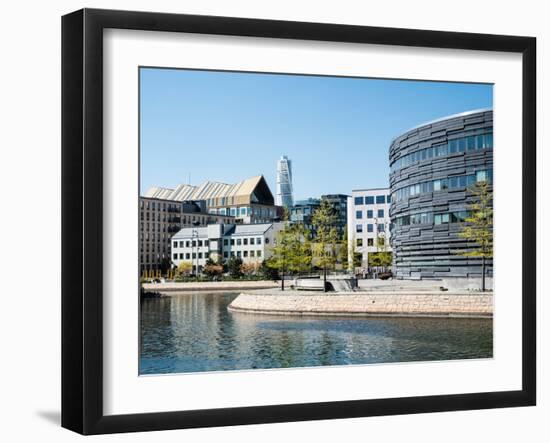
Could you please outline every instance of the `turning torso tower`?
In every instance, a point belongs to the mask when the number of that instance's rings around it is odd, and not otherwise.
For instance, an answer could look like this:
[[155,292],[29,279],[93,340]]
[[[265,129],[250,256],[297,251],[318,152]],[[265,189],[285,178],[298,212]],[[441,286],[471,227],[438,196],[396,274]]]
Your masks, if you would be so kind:
[[289,208],[293,205],[292,169],[291,160],[284,156],[283,156],[277,161],[276,205],[283,206]]

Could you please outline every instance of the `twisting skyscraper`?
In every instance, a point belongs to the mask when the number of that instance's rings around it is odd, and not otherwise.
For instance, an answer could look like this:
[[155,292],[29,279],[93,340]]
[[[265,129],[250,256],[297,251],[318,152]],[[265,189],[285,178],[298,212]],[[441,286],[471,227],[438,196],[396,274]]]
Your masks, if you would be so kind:
[[288,208],[293,207],[293,198],[292,175],[292,169],[291,160],[284,156],[277,162],[277,177],[276,200],[276,204]]

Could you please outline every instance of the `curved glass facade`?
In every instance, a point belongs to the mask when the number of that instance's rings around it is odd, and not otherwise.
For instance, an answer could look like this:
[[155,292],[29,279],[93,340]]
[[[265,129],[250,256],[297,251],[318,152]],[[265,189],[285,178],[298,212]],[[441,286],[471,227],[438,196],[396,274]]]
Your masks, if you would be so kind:
[[[411,279],[450,277],[480,277],[480,259],[459,254],[474,247],[458,235],[467,216],[472,197],[467,188],[479,180],[492,182],[493,158],[493,110],[482,110],[453,116],[415,128],[397,137],[389,147],[391,200],[390,215],[392,223],[391,243],[394,254],[394,273],[396,278]],[[492,275],[492,263],[488,262],[488,274]]]

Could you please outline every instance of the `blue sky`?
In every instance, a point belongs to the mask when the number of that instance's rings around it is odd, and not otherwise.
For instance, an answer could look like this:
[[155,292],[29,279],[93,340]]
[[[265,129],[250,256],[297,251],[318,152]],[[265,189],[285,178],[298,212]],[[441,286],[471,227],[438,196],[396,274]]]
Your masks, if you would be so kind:
[[294,199],[314,197],[330,193],[350,193],[352,189],[388,186],[388,147],[394,137],[418,124],[448,115],[478,108],[493,107],[493,85],[393,80],[198,71],[171,69],[141,68],[140,98],[141,112],[141,193],[151,186],[173,187],[180,183],[198,184],[206,180],[234,183],[248,177],[263,174],[275,194],[276,160],[284,154],[293,160]]

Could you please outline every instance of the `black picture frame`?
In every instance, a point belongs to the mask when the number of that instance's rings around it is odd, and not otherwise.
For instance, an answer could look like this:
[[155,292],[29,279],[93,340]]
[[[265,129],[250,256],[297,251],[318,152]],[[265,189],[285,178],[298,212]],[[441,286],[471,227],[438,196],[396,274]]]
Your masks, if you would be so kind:
[[[417,30],[206,16],[84,9],[64,16],[62,20],[62,426],[82,434],[96,434],[342,418],[525,406],[535,405],[536,401],[536,38],[525,37]],[[102,274],[103,252],[102,168],[103,108],[103,30],[108,28],[324,41],[507,52],[522,54],[523,76],[522,121],[523,195],[522,218],[523,225],[522,290],[522,389],[517,391],[491,392],[299,404],[294,404],[106,416],[103,412]]]

